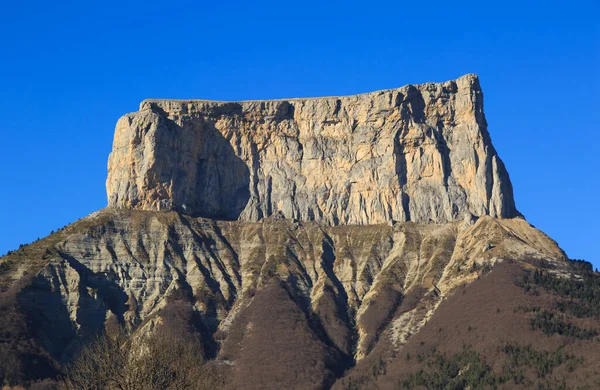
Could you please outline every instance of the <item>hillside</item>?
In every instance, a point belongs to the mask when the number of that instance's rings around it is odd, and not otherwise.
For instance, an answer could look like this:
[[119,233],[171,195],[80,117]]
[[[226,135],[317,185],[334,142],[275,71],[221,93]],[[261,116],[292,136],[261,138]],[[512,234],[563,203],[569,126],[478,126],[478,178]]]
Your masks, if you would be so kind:
[[66,388],[324,389],[485,388],[596,389],[600,384],[596,350],[600,345],[600,276],[584,261],[571,261],[553,240],[527,222],[515,207],[509,176],[491,143],[483,111],[483,96],[476,76],[470,75],[440,84],[431,83],[347,97],[240,102],[144,100],[138,112],[125,115],[117,124],[107,179],[108,206],[0,258],[0,384],[41,389]]
[[[231,369],[230,385],[235,388],[271,388],[282,386],[300,388],[320,388],[341,385],[359,373],[374,360],[381,364],[405,366],[402,359],[420,338],[436,340],[436,336],[456,342],[449,331],[456,327],[457,313],[459,322],[476,329],[473,334],[489,335],[486,323],[479,325],[475,318],[490,319],[498,308],[512,319],[499,329],[498,342],[513,325],[512,317],[519,318],[526,332],[528,312],[512,314],[528,296],[503,269],[530,270],[543,263],[555,273],[568,274],[572,268],[554,242],[521,219],[498,220],[484,216],[472,225],[462,222],[440,225],[406,223],[387,225],[326,227],[314,222],[267,219],[256,223],[216,221],[168,212],[105,210],[83,219],[6,257],[2,276],[4,311],[13,310],[31,329],[20,337],[35,340],[34,355],[44,357],[47,374],[68,360],[73,353],[95,333],[116,323],[134,335],[148,332],[173,318],[185,317],[187,331],[196,334],[201,341],[202,355]],[[22,369],[25,376],[33,378],[44,373],[39,367]],[[540,293],[534,300],[551,304],[550,295]],[[430,335],[433,322],[448,330]],[[463,303],[464,297],[478,297],[479,303]],[[519,299],[505,295],[514,290],[522,293]],[[497,291],[496,282],[511,287]],[[15,332],[25,332],[17,322]],[[480,294],[493,294],[491,300]],[[428,341],[430,346],[442,341]]]

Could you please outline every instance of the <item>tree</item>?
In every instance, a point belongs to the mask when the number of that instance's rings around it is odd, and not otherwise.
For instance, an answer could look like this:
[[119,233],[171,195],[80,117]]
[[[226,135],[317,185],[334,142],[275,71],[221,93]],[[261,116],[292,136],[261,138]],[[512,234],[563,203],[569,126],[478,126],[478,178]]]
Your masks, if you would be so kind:
[[216,389],[224,387],[224,375],[218,368],[211,364],[204,363],[193,344],[187,343],[182,339],[170,335],[162,334],[132,338],[121,333],[113,337],[105,335],[98,337],[80,351],[66,371],[64,388],[69,390],[74,389],[82,390],[103,389],[133,390],[150,389]]

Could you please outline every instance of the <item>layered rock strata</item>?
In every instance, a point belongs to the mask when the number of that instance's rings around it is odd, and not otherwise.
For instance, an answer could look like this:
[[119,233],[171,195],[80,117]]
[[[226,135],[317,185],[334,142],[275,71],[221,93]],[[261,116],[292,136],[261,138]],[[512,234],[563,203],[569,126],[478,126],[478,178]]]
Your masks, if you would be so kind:
[[509,177],[491,142],[483,110],[483,96],[476,75],[466,75],[454,81],[416,85],[353,96],[242,102],[147,100],[141,103],[139,111],[123,116],[117,123],[113,147],[108,166],[107,190],[110,208],[153,210],[172,210],[195,216],[232,220],[255,221],[273,215],[305,221],[313,220],[332,225],[385,223],[389,220],[444,223],[472,216],[512,217],[517,215]]
[[236,359],[240,346],[238,331],[250,326],[244,312],[252,305],[278,305],[278,300],[267,304],[261,301],[272,296],[259,293],[274,284],[283,288],[316,329],[315,337],[351,359],[359,360],[366,356],[379,339],[400,346],[424,323],[444,297],[457,287],[475,279],[483,264],[492,265],[501,260],[528,261],[542,259],[552,262],[556,271],[566,266],[566,257],[554,242],[522,219],[494,219],[484,216],[472,225],[462,222],[438,225],[411,223],[327,227],[314,222],[305,223],[269,218],[257,223],[217,221],[167,212],[105,210],[93,214],[9,257],[15,259],[10,275],[17,280],[26,273],[33,276],[32,284],[20,294],[23,308],[45,324],[41,338],[52,355],[59,358],[70,351],[72,344],[103,329],[107,320],[112,317],[129,330],[152,326],[173,295],[183,296],[197,316],[207,344],[214,343],[213,336],[221,340],[221,359]]

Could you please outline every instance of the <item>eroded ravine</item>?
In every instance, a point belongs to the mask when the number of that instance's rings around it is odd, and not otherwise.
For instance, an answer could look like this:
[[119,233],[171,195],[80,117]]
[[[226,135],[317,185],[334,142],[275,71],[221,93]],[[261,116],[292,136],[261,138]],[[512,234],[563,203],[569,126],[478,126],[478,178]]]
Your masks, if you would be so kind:
[[170,213],[103,210],[79,222],[83,229],[73,228],[69,235],[53,245],[57,252],[35,276],[33,287],[23,293],[31,311],[40,311],[51,322],[44,330],[49,349],[59,358],[70,349],[69,345],[84,336],[99,331],[112,316],[129,329],[144,332],[160,321],[160,313],[173,293],[184,286],[191,291],[190,303],[212,338],[218,332],[225,343],[229,329],[240,320],[239,314],[255,302],[256,292],[276,280],[282,284],[326,343],[357,361],[363,359],[381,339],[390,340],[398,349],[428,319],[441,300],[457,286],[473,280],[478,274],[472,264],[493,263],[509,256],[514,259],[536,256],[559,260],[564,256],[555,243],[521,219],[501,220],[483,217],[473,225],[460,222],[442,225],[425,225],[410,223],[387,225],[326,227],[313,222],[267,219],[256,223],[220,222]]

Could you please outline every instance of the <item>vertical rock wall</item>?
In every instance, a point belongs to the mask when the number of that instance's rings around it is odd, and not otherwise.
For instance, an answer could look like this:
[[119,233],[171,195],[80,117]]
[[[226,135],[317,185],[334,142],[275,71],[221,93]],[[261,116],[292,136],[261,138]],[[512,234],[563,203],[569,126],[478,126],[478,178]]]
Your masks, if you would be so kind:
[[483,96],[476,75],[466,75],[454,81],[406,86],[402,88],[344,97],[235,102],[152,100],[141,102],[140,111],[125,115],[118,121],[108,167],[107,190],[110,208],[154,210],[175,210],[191,215],[223,219],[253,221],[272,215],[303,220],[314,220],[329,224],[375,224],[391,220],[444,223],[472,216],[512,217],[517,215],[508,173],[491,143],[483,111]]

